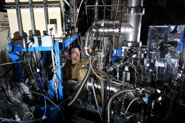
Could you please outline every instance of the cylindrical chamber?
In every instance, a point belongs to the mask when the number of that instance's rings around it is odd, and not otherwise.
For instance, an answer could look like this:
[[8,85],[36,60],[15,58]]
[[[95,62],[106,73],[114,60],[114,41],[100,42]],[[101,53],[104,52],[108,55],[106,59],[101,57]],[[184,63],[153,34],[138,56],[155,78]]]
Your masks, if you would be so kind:
[[128,0],[128,6],[131,7],[139,6],[143,6],[143,0]]

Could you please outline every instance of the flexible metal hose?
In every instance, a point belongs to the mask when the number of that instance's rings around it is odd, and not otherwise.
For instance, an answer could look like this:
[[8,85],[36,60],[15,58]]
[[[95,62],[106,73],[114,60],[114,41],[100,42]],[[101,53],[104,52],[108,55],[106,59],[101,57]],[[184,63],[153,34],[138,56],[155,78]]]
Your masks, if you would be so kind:
[[107,113],[108,123],[110,123],[110,110],[111,104],[114,98],[115,98],[121,94],[126,92],[135,91],[133,90],[124,90],[120,91],[114,94],[109,100],[107,107]]
[[86,83],[91,71],[90,66],[88,66],[88,70],[86,75],[83,80],[80,87],[77,92],[75,96],[68,104],[68,106],[72,105],[76,100],[78,97],[83,88]]

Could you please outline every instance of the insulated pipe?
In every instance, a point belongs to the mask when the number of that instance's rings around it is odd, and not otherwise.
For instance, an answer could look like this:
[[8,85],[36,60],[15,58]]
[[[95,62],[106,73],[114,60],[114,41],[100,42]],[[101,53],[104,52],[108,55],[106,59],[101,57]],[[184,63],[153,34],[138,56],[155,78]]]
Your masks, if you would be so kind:
[[110,123],[110,110],[111,104],[114,98],[115,98],[123,93],[128,92],[135,91],[133,90],[124,90],[120,91],[114,94],[109,100],[107,107],[107,113],[108,123]]
[[35,35],[35,25],[33,13],[32,4],[32,0],[29,0],[29,6],[30,12],[30,16],[32,28],[32,35]]
[[76,100],[78,97],[83,88],[86,83],[91,71],[90,67],[89,65],[87,73],[82,82],[80,87],[77,92],[75,96],[68,104],[68,106],[72,105]]
[[16,2],[15,5],[16,3],[15,7],[16,5],[16,12],[18,25],[19,33],[19,35],[22,39],[23,37],[23,30],[22,23],[20,10],[19,5],[19,0],[14,1]]

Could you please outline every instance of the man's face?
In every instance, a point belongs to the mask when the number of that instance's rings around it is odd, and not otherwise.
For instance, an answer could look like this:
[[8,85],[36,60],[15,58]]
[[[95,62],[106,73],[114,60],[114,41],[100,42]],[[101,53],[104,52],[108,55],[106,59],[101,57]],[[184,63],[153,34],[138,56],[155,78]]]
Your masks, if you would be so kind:
[[78,48],[73,48],[71,51],[71,55],[70,55],[72,62],[72,64],[76,64],[80,59],[80,52]]

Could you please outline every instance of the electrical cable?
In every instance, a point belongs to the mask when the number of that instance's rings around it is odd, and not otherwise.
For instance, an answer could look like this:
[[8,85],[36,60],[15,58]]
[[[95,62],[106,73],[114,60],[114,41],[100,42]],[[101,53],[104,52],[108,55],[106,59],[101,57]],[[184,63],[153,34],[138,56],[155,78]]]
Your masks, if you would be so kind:
[[[35,76],[31,65],[29,61],[28,64],[28,65],[31,73],[33,77],[35,82],[37,82],[36,77]],[[28,49],[25,53],[25,54],[28,58]]]
[[81,8],[81,6],[83,2],[83,0],[81,0],[80,4],[77,10],[76,21],[75,19],[74,31],[76,34],[76,28],[78,20],[79,13]]
[[33,93],[44,97],[45,96],[47,100],[51,102],[62,114],[61,108],[60,110],[60,107],[59,107],[51,100],[46,96],[45,95],[34,91],[29,91]]
[[9,28],[7,36],[7,40],[11,43],[12,39],[8,36],[10,36],[10,30]]
[[23,121],[18,121],[13,119],[5,118],[0,118],[0,120],[8,121],[20,123],[31,123],[42,120],[42,118],[34,119],[36,120]]
[[[43,116],[42,118],[34,119],[36,120],[22,121],[18,121],[13,119],[5,118],[0,118],[0,120],[8,121],[22,123],[33,123],[34,122],[43,120]],[[55,107],[56,108],[60,111],[61,111],[59,107],[57,106],[59,105],[57,105],[48,98],[46,97]],[[38,95],[45,96],[45,95],[32,91],[31,92]],[[68,98],[66,99],[59,104],[60,106],[62,104],[70,98]],[[47,113],[47,114],[51,113],[51,111]],[[31,112],[30,111],[30,113],[31,113]],[[26,114],[25,113],[25,115],[26,115]],[[24,115],[24,117],[25,117],[25,116]],[[24,118],[23,117],[23,119],[24,119]]]
[[107,113],[108,123],[110,123],[110,110],[111,104],[114,98],[115,98],[121,94],[127,92],[131,92],[136,90],[122,90],[116,93],[109,99],[107,107]]
[[116,9],[116,14],[114,18],[114,21],[116,19],[118,11],[119,5],[120,0],[118,0],[118,3]]
[[139,98],[138,96],[138,98],[134,98],[129,104],[127,107],[127,109],[125,111],[124,115],[126,116],[127,113],[129,109],[133,102],[141,98]]
[[24,116],[23,117],[23,121],[27,121],[25,120],[26,116],[31,114],[32,119],[34,117],[32,112],[26,112]]
[[29,60],[31,57],[27,58],[25,60],[14,62],[9,62],[0,64],[0,66],[9,65],[11,64],[22,63]]
[[[46,116],[47,108],[46,96],[44,96],[44,105],[45,107],[44,116]],[[42,79],[39,73],[38,74],[40,81],[40,85],[42,89],[43,93],[44,92],[44,88],[43,84]]]
[[96,76],[98,78],[101,80],[108,80],[110,79],[105,79],[98,75],[95,71],[92,66],[91,59],[90,57],[89,59],[90,63],[90,67],[92,71]]
[[[0,76],[0,78],[2,78],[10,72],[10,70],[11,70],[15,67],[13,66],[11,67],[7,70],[7,71],[3,73],[4,74]],[[21,59],[23,56],[23,55],[19,58]]]

